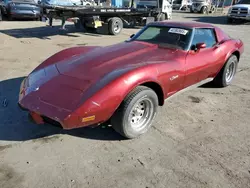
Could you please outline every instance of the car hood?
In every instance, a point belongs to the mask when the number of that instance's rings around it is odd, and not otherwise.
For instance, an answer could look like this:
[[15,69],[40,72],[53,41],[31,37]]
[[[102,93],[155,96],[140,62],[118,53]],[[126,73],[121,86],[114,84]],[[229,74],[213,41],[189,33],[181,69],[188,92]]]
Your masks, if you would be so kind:
[[34,72],[33,72],[28,76],[27,83],[28,88],[26,92],[26,96],[27,102],[29,97],[35,98],[44,103],[68,110],[72,111],[77,105],[87,89],[99,82],[103,77],[114,71],[121,70],[128,70],[153,63],[161,62],[165,62],[169,59],[173,59],[176,55],[176,50],[172,50],[164,48],[158,48],[158,45],[136,42],[125,42],[120,44],[104,47],[96,48],[85,54],[74,56],[70,58],[45,67]]
[[60,74],[76,78],[83,80],[87,80],[90,82],[96,81],[101,78],[105,75],[115,70],[130,67],[138,67],[143,66],[146,64],[153,63],[174,58],[174,53],[176,50],[158,48],[158,45],[146,43],[138,42],[126,42],[118,44],[99,48],[97,48],[85,54],[76,56],[61,62],[55,64]]

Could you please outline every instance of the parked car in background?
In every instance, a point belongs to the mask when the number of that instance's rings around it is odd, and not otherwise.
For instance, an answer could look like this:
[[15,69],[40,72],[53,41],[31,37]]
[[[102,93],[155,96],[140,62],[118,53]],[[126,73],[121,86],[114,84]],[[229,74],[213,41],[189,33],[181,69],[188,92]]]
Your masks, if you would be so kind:
[[1,15],[6,17],[8,20],[17,19],[29,18],[28,19],[40,20],[41,16],[41,9],[37,3],[33,0],[3,0],[1,4]]
[[227,21],[228,23],[232,23],[233,21],[238,20],[250,21],[250,0],[240,0],[240,1],[236,3],[236,4],[231,7],[230,8],[227,15]]

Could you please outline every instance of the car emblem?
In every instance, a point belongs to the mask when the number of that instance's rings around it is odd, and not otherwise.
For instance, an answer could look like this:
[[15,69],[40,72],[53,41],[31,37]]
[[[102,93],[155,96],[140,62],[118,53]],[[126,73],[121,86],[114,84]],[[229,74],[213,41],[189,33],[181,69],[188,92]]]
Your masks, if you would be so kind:
[[170,80],[171,81],[172,81],[180,76],[177,75],[175,75],[171,77]]

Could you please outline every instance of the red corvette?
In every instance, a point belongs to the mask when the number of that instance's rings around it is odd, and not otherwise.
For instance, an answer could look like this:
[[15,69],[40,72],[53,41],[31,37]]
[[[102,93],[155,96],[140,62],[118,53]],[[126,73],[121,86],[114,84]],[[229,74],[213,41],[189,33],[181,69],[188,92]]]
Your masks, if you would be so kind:
[[22,82],[19,97],[19,106],[23,109],[29,111],[36,123],[50,122],[59,124],[63,129],[70,129],[92,125],[97,125],[109,120],[114,129],[126,138],[134,138],[144,133],[149,129],[156,114],[158,106],[164,105],[164,100],[185,89],[211,82],[222,87],[229,86],[235,74],[237,66],[244,49],[243,41],[229,37],[219,28],[209,24],[194,22],[180,22],[164,21],[151,23],[146,26],[136,34],[131,36],[129,40],[114,45],[103,47],[91,46],[75,47],[63,50],[50,57],[33,70]]

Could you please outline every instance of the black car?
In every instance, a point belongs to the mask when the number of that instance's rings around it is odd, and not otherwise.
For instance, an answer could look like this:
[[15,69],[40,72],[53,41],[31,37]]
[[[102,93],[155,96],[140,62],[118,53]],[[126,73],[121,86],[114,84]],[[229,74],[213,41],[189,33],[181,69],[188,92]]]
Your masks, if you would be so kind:
[[41,9],[39,5],[33,0],[0,0],[0,19],[1,21],[1,17],[5,16],[10,20],[17,18],[20,19],[27,18],[29,19],[40,20],[41,16]]

